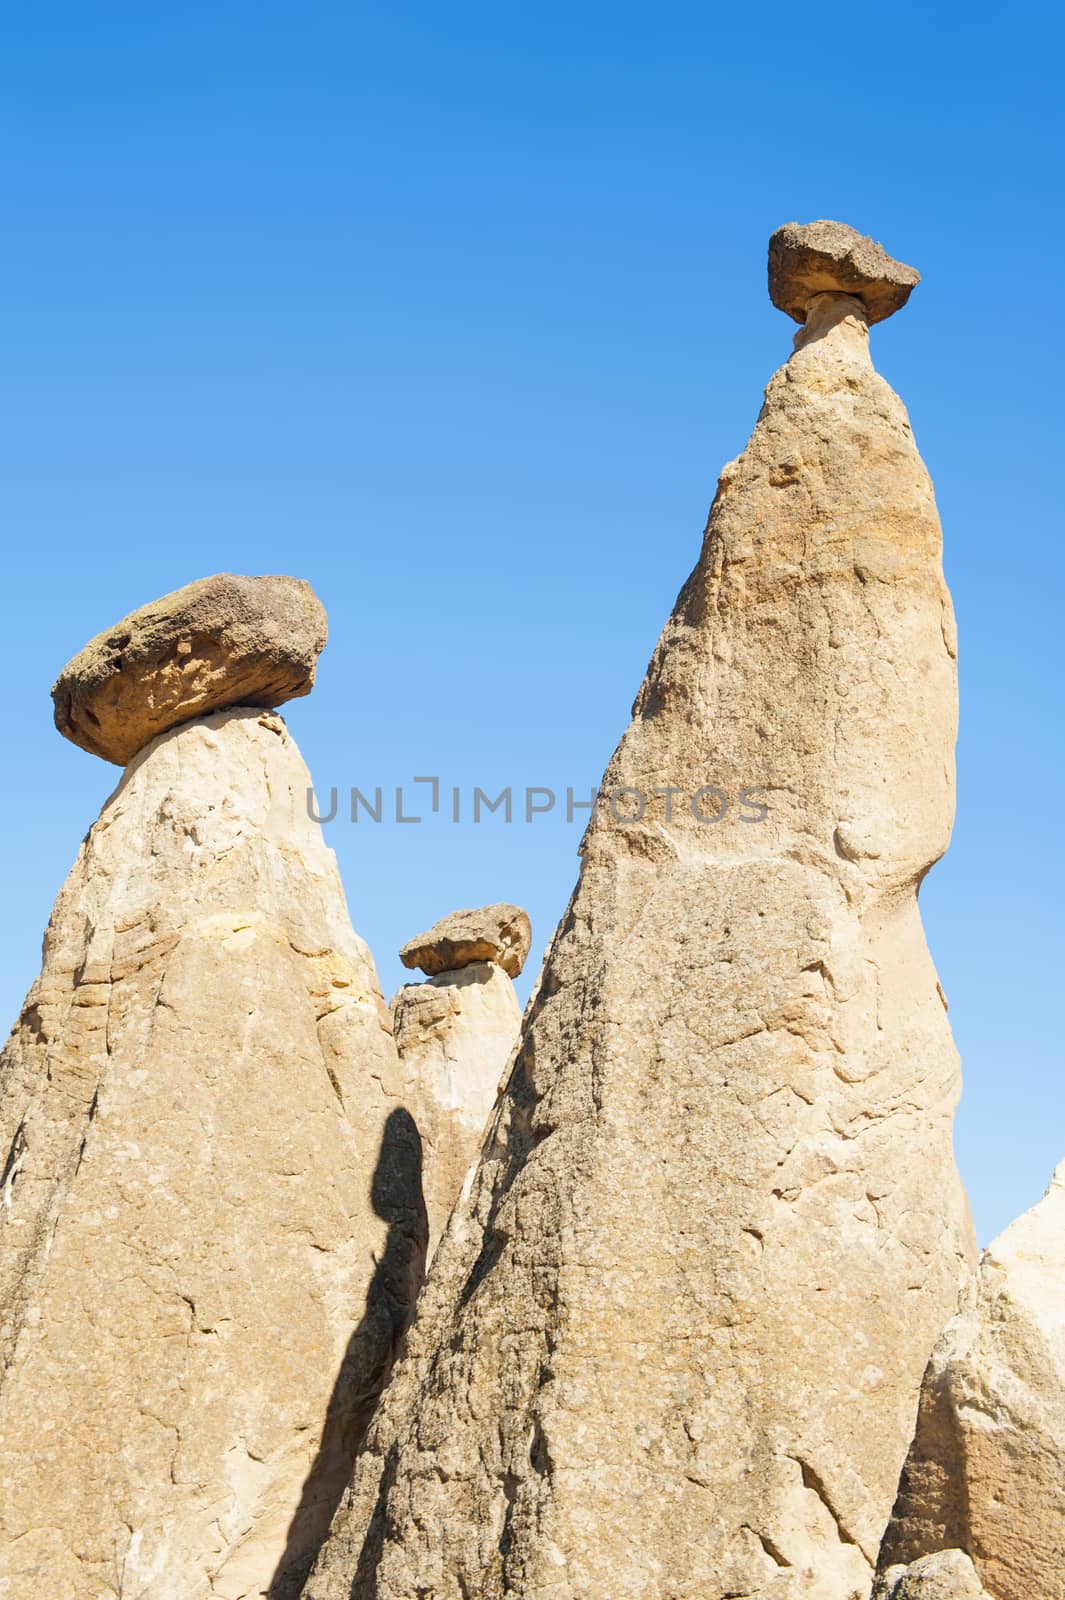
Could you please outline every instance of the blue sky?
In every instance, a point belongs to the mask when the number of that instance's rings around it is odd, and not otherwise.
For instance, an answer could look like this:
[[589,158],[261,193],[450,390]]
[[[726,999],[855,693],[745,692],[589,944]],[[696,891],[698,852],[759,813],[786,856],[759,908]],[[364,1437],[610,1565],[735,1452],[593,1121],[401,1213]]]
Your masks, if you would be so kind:
[[[793,330],[765,295],[765,241],[783,220],[835,216],[873,234],[925,275],[907,310],[874,332],[874,359],[905,399],[937,489],[961,637],[960,809],[952,850],[922,889],[922,906],[966,1071],[956,1147],[983,1240],[1038,1198],[1065,1148],[1061,1029],[1061,537],[1054,455],[1059,448],[1062,229],[1057,10],[941,5],[892,13],[616,3],[381,4],[223,0],[175,5],[40,0],[4,10],[0,76],[5,467],[0,484],[8,579],[0,596],[8,762],[0,837],[7,891],[0,1000],[12,1020],[33,975],[51,900],[116,774],[54,734],[48,692],[59,667],[89,636],[146,600],[210,571],[293,572],[313,581],[333,628],[314,694],[287,713],[320,788],[399,784],[422,772],[463,787],[594,786],[622,729],[655,639],[695,558],[717,470],[742,447]],[[453,907],[506,897],[530,908],[539,955],[570,893],[581,825],[554,814],[532,823],[331,826],[356,927],[373,946],[387,994],[400,982],[399,943]]]

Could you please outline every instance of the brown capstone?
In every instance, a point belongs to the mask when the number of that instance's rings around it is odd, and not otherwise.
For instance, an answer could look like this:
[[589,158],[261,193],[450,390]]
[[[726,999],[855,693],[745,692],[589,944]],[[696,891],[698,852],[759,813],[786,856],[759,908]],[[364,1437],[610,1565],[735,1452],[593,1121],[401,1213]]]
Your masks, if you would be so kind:
[[868,324],[879,322],[903,307],[921,277],[915,269],[887,255],[882,246],[843,223],[821,220],[805,224],[790,222],[777,229],[770,239],[768,260],[769,294],[774,305],[800,323],[805,323],[812,298],[821,293],[849,294],[863,302]]
[[311,692],[317,659],[328,638],[325,611],[308,583],[288,576],[244,576],[222,573],[196,581],[138,609],[92,640],[64,667],[52,689],[55,725],[60,733],[87,751],[123,767],[160,733],[192,718],[237,705],[271,708]]

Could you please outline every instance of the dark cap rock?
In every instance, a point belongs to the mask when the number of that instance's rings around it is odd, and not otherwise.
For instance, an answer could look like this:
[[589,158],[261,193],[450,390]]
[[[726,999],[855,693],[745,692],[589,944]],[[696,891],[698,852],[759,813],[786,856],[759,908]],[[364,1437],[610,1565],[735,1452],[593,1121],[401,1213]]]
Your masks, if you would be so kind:
[[921,277],[915,269],[888,256],[882,246],[845,224],[821,219],[807,224],[789,222],[777,230],[770,239],[768,264],[769,292],[773,304],[800,323],[805,322],[810,303],[816,295],[827,292],[851,295],[864,303],[869,324],[883,320],[904,306]]
[[531,946],[531,926],[528,916],[521,908],[509,903],[497,903],[480,908],[459,910],[442,919],[426,932],[407,942],[400,951],[400,960],[407,969],[419,969],[430,977],[477,962],[495,962],[513,979],[520,973]]
[[308,583],[288,576],[241,576],[225,573],[198,580],[139,609],[90,641],[64,668],[52,689],[55,725],[61,734],[91,753],[123,767],[157,735],[196,716],[238,705],[270,708],[311,692],[317,659],[327,640],[327,622],[324,610]]

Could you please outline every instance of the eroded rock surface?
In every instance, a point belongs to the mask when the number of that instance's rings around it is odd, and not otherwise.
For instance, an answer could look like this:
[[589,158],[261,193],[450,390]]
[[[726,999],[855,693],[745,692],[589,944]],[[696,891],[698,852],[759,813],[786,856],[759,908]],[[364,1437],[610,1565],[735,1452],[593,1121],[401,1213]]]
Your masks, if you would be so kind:
[[915,1437],[902,1477],[898,1501],[881,1550],[881,1567],[910,1562],[957,1545],[969,1552],[982,1582],[997,1600],[1058,1600],[1065,1595],[1065,1165],[1061,1163],[1042,1202],[1011,1224],[987,1249],[957,1311],[937,1343],[925,1375]]
[[968,1555],[961,1550],[953,1549],[923,1557],[909,1566],[894,1566],[880,1577],[874,1588],[872,1600],[991,1600],[984,1589]]
[[234,705],[273,707],[311,692],[318,657],[327,640],[325,612],[307,582],[284,576],[245,577],[226,573],[198,580],[135,611],[112,628],[94,638],[64,668],[52,690],[57,731],[84,749],[122,766],[158,734],[193,717]]
[[333,858],[306,813],[307,771],[280,717],[243,708],[192,721],[161,736],[129,768],[86,839],[52,913],[41,972],[0,1061],[0,1316],[0,1594],[4,1599],[281,1600],[296,1593],[349,1473],[354,1447],[395,1354],[420,1281],[425,1242],[417,1132],[403,1104],[397,1059],[372,960],[351,928]]
[[521,1012],[511,979],[503,968],[491,961],[478,961],[400,988],[391,1005],[396,1044],[403,1069],[406,1101],[421,1134],[423,1150],[423,1186],[429,1222],[429,1260],[479,1153],[520,1028]]
[[[548,954],[505,1093],[475,1176],[438,1249],[405,1361],[392,1380],[305,1594],[316,1600],[726,1600],[864,1600],[910,1438],[923,1367],[972,1263],[971,1228],[950,1145],[959,1066],[917,910],[916,887],[949,840],[953,811],[954,631],[932,490],[899,399],[872,368],[862,304],[826,294],[791,359],[771,381],[751,442],[719,482],[699,560],[666,627],[602,791],[631,786],[648,798],[642,819],[623,823],[601,807],[585,833],[580,881]],[[766,820],[701,823],[689,801],[706,785],[765,790]]]
[[418,969],[431,976],[459,969],[475,962],[494,962],[512,979],[520,974],[531,945],[531,928],[528,916],[520,907],[507,903],[497,903],[479,908],[456,911],[441,919],[426,932],[407,942],[400,951],[400,959],[407,969]]

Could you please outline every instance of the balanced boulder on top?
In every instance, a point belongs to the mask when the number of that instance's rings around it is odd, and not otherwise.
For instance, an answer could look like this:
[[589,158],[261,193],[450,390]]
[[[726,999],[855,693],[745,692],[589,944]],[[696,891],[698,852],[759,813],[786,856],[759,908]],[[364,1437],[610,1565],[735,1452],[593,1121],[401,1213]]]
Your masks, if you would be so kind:
[[771,236],[769,247],[769,293],[773,304],[800,323],[805,323],[812,299],[820,293],[846,294],[861,300],[866,310],[866,320],[870,325],[884,319],[903,307],[921,276],[915,269],[887,255],[882,246],[845,224],[821,219],[808,224],[786,223]]
[[123,767],[159,734],[191,718],[237,705],[271,708],[311,692],[317,659],[327,640],[327,615],[307,582],[286,576],[242,576],[225,573],[201,579],[142,607],[90,641],[64,668],[52,689],[55,725],[60,733],[89,752]]
[[407,942],[400,951],[400,959],[407,969],[419,969],[429,976],[456,970],[475,962],[494,962],[513,978],[520,974],[531,945],[531,928],[528,916],[521,908],[509,903],[498,903],[479,908],[456,911],[437,922],[426,932]]

